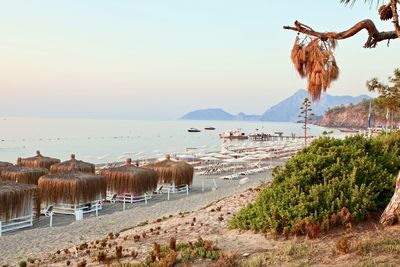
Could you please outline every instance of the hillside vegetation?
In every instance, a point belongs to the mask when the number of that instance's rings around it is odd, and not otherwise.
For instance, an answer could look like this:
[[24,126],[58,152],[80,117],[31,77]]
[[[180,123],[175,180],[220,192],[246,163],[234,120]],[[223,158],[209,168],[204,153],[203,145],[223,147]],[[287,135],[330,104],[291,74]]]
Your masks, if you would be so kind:
[[[321,120],[317,122],[318,125],[326,127],[339,127],[362,128],[368,128],[368,116],[369,112],[370,100],[364,100],[359,103],[355,105],[351,104],[346,106],[343,105],[332,108],[325,112],[324,116]],[[372,101],[371,124],[372,127],[376,127],[379,125],[386,125],[386,111],[382,108],[378,107],[380,106],[374,103],[377,101]],[[395,123],[399,123],[400,119],[395,116],[394,121]]]

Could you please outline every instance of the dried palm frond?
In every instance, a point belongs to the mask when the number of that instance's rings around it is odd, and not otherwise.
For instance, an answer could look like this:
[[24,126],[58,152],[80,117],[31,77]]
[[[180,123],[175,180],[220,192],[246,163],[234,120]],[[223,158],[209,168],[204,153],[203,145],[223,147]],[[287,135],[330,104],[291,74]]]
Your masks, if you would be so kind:
[[131,159],[127,159],[126,163],[124,166],[101,170],[100,174],[106,177],[107,183],[107,191],[114,193],[121,194],[125,193],[133,195],[141,195],[147,192],[152,192],[156,190],[158,182],[158,176],[155,170],[136,167],[131,164]]
[[335,49],[337,46],[337,40],[330,38],[329,37],[328,42],[332,49]]
[[50,166],[57,163],[60,163],[60,160],[58,159],[47,157],[42,156],[40,153],[40,151],[37,151],[35,156],[28,158],[23,159],[19,158],[18,157],[17,164],[17,165],[29,167],[39,168],[43,168],[50,169]]
[[393,15],[390,3],[389,4],[383,5],[380,7],[378,11],[380,16],[380,19],[384,21],[389,20],[393,18]]
[[162,161],[157,162],[148,164],[143,168],[149,168],[154,170],[158,173],[159,179],[159,183],[173,183],[178,186],[185,184],[191,185],[193,181],[193,175],[194,171],[193,166],[183,161],[175,161],[171,160],[169,155],[166,155],[166,159]]
[[[336,40],[330,39],[323,41],[317,38],[312,39],[309,43],[304,46],[298,43],[298,39],[297,36],[292,50],[291,57],[293,63],[296,69],[302,77],[306,77],[308,82],[308,92],[313,100],[318,100],[320,97],[322,92],[326,92],[327,88],[330,88],[331,82],[337,79],[339,75],[339,69],[336,63],[333,51],[336,46]],[[300,50],[302,54],[300,55]]]
[[303,46],[299,44],[298,39],[297,37],[294,45],[292,49],[291,57],[293,64],[294,64],[297,71],[301,77],[305,77],[304,65],[305,61],[305,51],[303,50]]
[[78,171],[90,173],[95,173],[95,165],[91,163],[85,162],[80,160],[76,160],[75,156],[73,153],[70,160],[59,163],[58,163],[51,165],[50,170],[51,173],[57,173],[66,172],[70,170],[72,165],[74,165],[76,171]]
[[80,172],[73,170],[65,173],[49,174],[41,177],[38,182],[38,185],[41,191],[42,204],[48,205],[51,204],[63,203],[68,204],[83,204],[100,199],[106,199],[106,187],[107,189],[106,179],[104,176]]
[[39,189],[36,185],[24,184],[19,184],[14,182],[8,181],[4,181],[0,180],[0,221],[8,221],[8,220],[22,217],[27,216],[32,214],[37,217],[40,215],[40,206]]
[[12,167],[7,167],[0,170],[0,175],[3,179],[4,180],[8,180],[16,182],[16,183],[33,184],[37,185],[40,177],[47,174],[48,170],[44,168],[35,168],[19,166],[10,166]]

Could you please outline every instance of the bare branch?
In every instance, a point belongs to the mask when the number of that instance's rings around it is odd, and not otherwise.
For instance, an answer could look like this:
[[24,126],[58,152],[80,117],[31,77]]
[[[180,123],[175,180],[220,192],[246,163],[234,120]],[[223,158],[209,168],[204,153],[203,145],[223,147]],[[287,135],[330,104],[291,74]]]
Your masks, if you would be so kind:
[[379,32],[376,27],[372,20],[367,19],[359,22],[349,29],[345,31],[339,32],[318,32],[311,29],[307,25],[305,28],[303,24],[297,21],[294,22],[295,27],[287,26],[283,26],[284,29],[296,31],[304,34],[316,37],[324,41],[329,39],[340,40],[349,38],[355,35],[364,29],[368,31],[368,37],[367,41],[364,46],[366,48],[372,48],[376,47],[377,43],[386,40],[397,39],[399,37],[395,31],[383,32]]

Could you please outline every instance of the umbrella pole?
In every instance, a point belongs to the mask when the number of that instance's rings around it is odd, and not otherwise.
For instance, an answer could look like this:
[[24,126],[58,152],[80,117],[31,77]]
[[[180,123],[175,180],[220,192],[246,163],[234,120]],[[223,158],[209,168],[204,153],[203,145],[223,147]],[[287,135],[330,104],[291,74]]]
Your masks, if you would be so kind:
[[123,211],[125,211],[126,207],[125,197],[124,196],[123,203]]

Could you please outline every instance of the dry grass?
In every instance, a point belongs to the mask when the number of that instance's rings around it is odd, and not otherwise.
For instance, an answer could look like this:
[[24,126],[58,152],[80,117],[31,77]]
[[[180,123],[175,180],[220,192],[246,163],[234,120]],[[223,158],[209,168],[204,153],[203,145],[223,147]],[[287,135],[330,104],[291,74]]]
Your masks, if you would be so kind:
[[4,162],[0,161],[0,171],[5,168],[13,166],[13,164],[8,162]]
[[130,159],[128,159],[126,165],[124,166],[103,170],[99,173],[106,177],[107,183],[107,190],[113,193],[119,193],[117,194],[127,193],[135,195],[140,195],[147,192],[153,192],[157,188],[158,180],[158,175],[154,170],[150,169],[140,168],[132,165]]
[[22,167],[24,166],[10,166],[12,167],[7,167],[0,170],[0,175],[4,180],[8,180],[13,181],[18,183],[33,184],[37,185],[40,177],[47,174],[48,170],[44,168]]
[[13,218],[16,218],[32,214],[39,216],[40,214],[40,206],[39,189],[36,185],[26,184],[19,184],[14,182],[8,181],[0,181],[0,221],[6,221]]
[[82,204],[99,199],[106,199],[106,179],[104,176],[74,171],[71,172],[45,175],[40,178],[38,183],[41,193],[42,203],[46,205],[57,203]]
[[37,168],[45,168],[49,170],[52,164],[60,163],[60,160],[58,159],[47,157],[41,155],[40,151],[36,151],[36,156],[31,157],[22,159],[23,158],[18,158],[17,163],[17,165],[28,167]]
[[169,155],[167,155],[165,160],[149,164],[143,167],[155,170],[158,174],[159,179],[158,181],[160,184],[164,183],[168,183],[172,184],[173,183],[178,186],[186,184],[191,185],[193,181],[193,177],[194,171],[193,166],[183,161],[175,161],[171,160]]
[[76,159],[74,154],[72,154],[70,160],[59,163],[54,164],[50,166],[50,172],[53,173],[60,173],[70,171],[73,169],[77,171],[95,174],[95,165],[91,163],[86,162],[79,160]]

